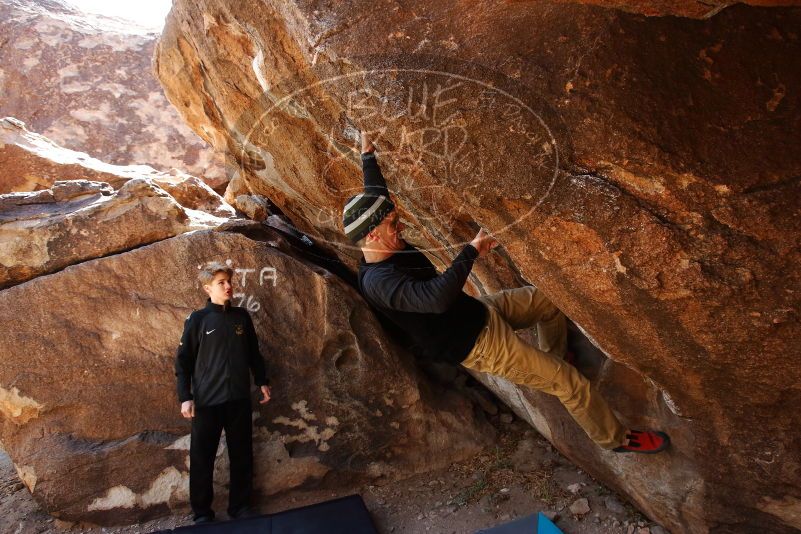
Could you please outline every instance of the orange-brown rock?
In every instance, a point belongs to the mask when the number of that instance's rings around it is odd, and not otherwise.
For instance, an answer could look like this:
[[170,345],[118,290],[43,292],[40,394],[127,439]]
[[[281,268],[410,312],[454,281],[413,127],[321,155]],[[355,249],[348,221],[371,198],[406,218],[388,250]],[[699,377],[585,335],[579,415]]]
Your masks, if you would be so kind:
[[0,196],[0,288],[20,283],[35,277],[62,269],[69,265],[123,251],[139,246],[168,238],[190,230],[217,226],[228,220],[198,211],[184,209],[172,196],[149,180],[139,178],[128,181],[116,192],[106,183],[77,180],[57,182],[49,189],[28,193],[13,193]]
[[122,165],[146,164],[164,172],[176,168],[201,178],[221,192],[227,181],[222,162],[207,145],[182,123],[168,102],[152,73],[151,60],[157,35],[120,20],[81,13],[61,0],[3,0],[0,6],[0,117],[10,115],[24,121],[32,131],[39,132],[60,145],[79,151],[113,164]]
[[[340,209],[345,199],[361,186],[355,143],[360,128],[377,134],[379,154],[401,213],[420,232],[412,236],[442,262],[481,225],[496,233],[505,248],[477,266],[472,289],[484,292],[528,280],[544,290],[609,357],[594,378],[627,425],[663,428],[674,437],[671,452],[655,457],[619,456],[596,449],[550,400],[489,379],[495,390],[587,471],[625,494],[650,516],[676,532],[788,532],[800,528],[801,406],[799,355],[801,177],[801,9],[732,5],[705,19],[644,16],[598,6],[536,2],[319,2],[310,0],[227,3],[213,0],[176,1],[156,52],[156,70],[169,98],[190,126],[236,162],[238,187],[272,199],[304,230],[341,244]],[[639,13],[673,13],[680,3],[630,2]]]
[[189,209],[207,213],[222,218],[230,218],[235,216],[235,209],[226,203],[223,198],[202,180],[196,177],[177,172],[169,174],[163,173],[151,178],[152,182],[165,190],[182,206]]
[[0,288],[60,269],[65,266],[167,238],[189,230],[216,226],[235,216],[235,210],[204,182],[179,171],[164,173],[144,165],[128,166],[110,165],[82,153],[62,148],[43,136],[27,131],[23,123],[13,118],[0,119]]
[[175,169],[168,172],[160,172],[146,165],[113,165],[91,157],[86,154],[61,147],[45,137],[29,131],[21,121],[11,117],[0,118],[0,193],[37,191],[50,188],[56,181],[83,180],[108,183],[117,190],[128,181],[135,178],[149,180],[166,190],[185,208],[202,211],[221,217],[232,217],[235,211],[224,199],[202,180]]
[[[255,410],[255,485],[261,498],[298,488],[343,488],[377,478],[390,479],[443,466],[476,453],[492,439],[492,429],[462,396],[431,390],[415,371],[408,356],[389,342],[356,290],[302,257],[276,233],[251,222],[253,238],[234,232],[198,231],[123,253],[88,261],[0,292],[0,322],[11,327],[0,339],[0,436],[23,481],[43,507],[58,518],[106,524],[129,522],[187,507],[189,423],[181,417],[174,384],[173,358],[186,316],[205,301],[196,278],[197,266],[209,261],[230,261],[236,269],[234,302],[250,309],[271,376],[273,399]],[[223,461],[217,472],[218,495],[224,494],[227,472]]]
[[650,16],[677,16],[701,19],[707,19],[714,16],[729,7],[739,3],[762,7],[775,6],[801,6],[800,0],[745,0],[741,2],[736,2],[717,0],[696,1],[692,0],[564,0],[555,0],[560,3],[576,3],[600,6],[607,8],[620,9],[628,12]]
[[108,183],[116,190],[129,180],[136,177],[157,176],[158,172],[147,166],[124,166],[112,165],[93,158],[84,153],[64,148],[43,136],[29,131],[23,122],[11,117],[0,119],[0,187],[0,194],[15,192],[23,192],[36,191],[50,188],[56,181],[77,180],[88,180]]
[[270,215],[268,203],[264,197],[257,195],[240,195],[235,198],[236,208],[247,215],[248,218],[257,221],[262,221]]

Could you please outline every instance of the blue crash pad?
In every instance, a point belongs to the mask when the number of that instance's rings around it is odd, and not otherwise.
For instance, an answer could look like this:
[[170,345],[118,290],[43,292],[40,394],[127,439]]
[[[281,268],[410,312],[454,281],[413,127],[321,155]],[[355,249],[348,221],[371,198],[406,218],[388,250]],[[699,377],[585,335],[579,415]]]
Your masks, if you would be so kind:
[[537,513],[532,515],[520,518],[508,523],[480,531],[476,534],[563,534],[561,530],[552,523],[546,516],[541,513]]

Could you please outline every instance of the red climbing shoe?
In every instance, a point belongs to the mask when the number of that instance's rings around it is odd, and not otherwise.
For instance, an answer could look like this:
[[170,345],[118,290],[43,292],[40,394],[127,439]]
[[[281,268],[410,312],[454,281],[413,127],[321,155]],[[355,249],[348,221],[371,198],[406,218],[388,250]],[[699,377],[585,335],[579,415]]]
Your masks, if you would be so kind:
[[631,452],[635,453],[654,454],[662,451],[666,449],[670,442],[668,435],[663,432],[657,431],[639,431],[633,430],[625,436],[630,440],[628,444],[613,449],[614,452],[622,453]]

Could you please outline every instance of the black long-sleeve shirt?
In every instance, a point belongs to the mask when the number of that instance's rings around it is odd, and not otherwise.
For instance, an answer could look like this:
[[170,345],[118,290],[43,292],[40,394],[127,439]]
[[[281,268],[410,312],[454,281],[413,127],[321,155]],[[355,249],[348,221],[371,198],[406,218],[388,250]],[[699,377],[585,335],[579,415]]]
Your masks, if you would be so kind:
[[[414,350],[424,357],[456,363],[463,361],[473,347],[481,330],[486,323],[487,311],[482,303],[462,291],[478,253],[473,246],[467,245],[448,268],[440,275],[428,258],[411,245],[407,245],[405,250],[397,252],[383,261],[368,264],[362,259],[359,266],[359,289],[368,302],[412,338]],[[388,195],[387,187],[379,166],[373,154],[362,154],[365,191]]]
[[359,268],[359,286],[363,295],[371,305],[409,335],[413,342],[413,350],[424,357],[459,364],[469,354],[486,322],[487,310],[481,302],[463,292],[463,287],[478,253],[474,247],[467,245],[447,270],[439,274],[428,258],[410,244],[405,249],[380,262],[367,263],[362,259]]
[[365,153],[361,154],[364,182],[364,191],[369,194],[376,195],[383,195],[389,198],[389,192],[384,178],[374,153]]
[[226,307],[214,304],[209,300],[205,308],[193,312],[186,320],[180,344],[176,352],[175,367],[179,402],[194,400],[197,407],[210,406],[234,400],[248,398],[250,394],[250,373],[252,372],[255,384],[259,386],[268,384],[264,361],[259,349],[258,339],[249,313],[243,308],[230,306]]

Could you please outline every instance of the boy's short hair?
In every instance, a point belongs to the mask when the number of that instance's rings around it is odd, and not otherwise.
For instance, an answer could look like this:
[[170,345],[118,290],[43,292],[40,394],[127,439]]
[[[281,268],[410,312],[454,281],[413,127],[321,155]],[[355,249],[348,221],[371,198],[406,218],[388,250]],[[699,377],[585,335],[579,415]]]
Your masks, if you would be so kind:
[[201,269],[198,275],[198,279],[201,283],[201,285],[207,285],[211,283],[216,275],[221,272],[225,272],[231,280],[233,276],[233,269],[225,264],[218,262],[209,262],[203,267]]

